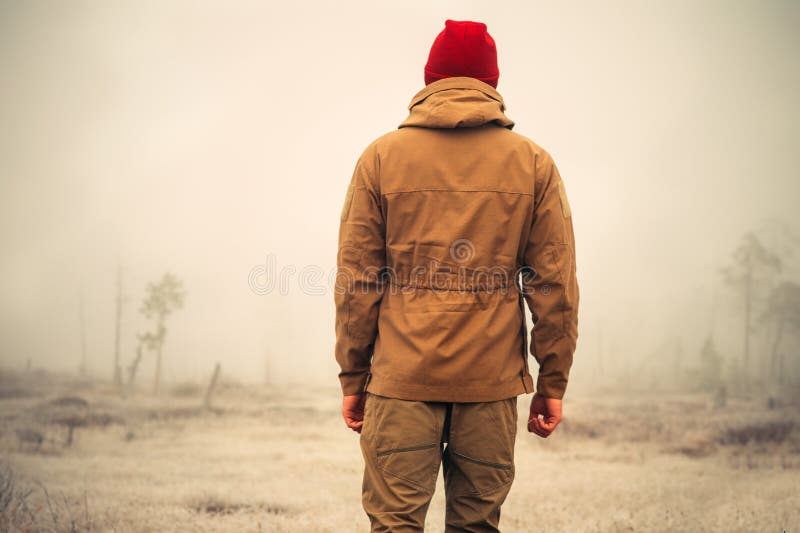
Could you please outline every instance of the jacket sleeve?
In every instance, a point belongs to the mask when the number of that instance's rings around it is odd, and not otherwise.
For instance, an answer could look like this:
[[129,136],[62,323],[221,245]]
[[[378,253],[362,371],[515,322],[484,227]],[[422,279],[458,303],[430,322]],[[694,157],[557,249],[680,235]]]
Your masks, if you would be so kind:
[[539,365],[536,389],[541,396],[562,399],[565,392],[577,339],[577,321],[579,290],[576,277],[575,246],[571,212],[563,181],[551,156],[545,152],[537,161],[535,183],[533,220],[524,256],[526,271],[522,277],[523,294],[531,311],[533,322],[530,350]]
[[385,263],[385,226],[377,181],[377,153],[371,144],[362,154],[357,163],[348,188],[342,210],[339,231],[335,293],[336,317],[335,326],[336,336],[335,357],[341,369],[339,377],[344,396],[365,391],[370,372],[372,355],[377,333],[378,312],[383,293],[383,286],[380,282]]

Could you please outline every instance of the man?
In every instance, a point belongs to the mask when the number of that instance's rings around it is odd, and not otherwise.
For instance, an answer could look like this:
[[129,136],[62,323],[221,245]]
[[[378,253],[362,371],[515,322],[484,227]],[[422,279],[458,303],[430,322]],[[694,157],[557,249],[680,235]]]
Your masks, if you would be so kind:
[[499,75],[494,42],[483,23],[447,20],[431,49],[424,71],[426,86],[411,99],[408,117],[397,129],[374,140],[358,159],[341,213],[336,294],[336,355],[343,394],[343,415],[348,427],[359,433],[365,464],[361,501],[374,531],[422,531],[441,463],[446,486],[446,531],[498,531],[500,509],[513,483],[518,394],[535,392],[528,366],[527,333],[523,299],[529,305],[534,323],[530,351],[539,365],[536,390],[531,403],[528,431],[544,438],[551,434],[562,418],[562,404],[576,343],[578,299],[572,219],[564,185],[549,152],[513,130],[514,122],[504,114],[505,104],[496,88]]

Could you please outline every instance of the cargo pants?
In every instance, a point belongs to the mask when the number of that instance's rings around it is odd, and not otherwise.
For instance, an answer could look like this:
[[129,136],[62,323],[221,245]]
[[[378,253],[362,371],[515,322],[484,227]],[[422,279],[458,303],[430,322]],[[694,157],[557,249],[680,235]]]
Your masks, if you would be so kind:
[[500,509],[510,490],[515,475],[514,450],[517,428],[517,397],[490,402],[467,403],[410,401],[386,397],[367,392],[360,443],[365,463],[362,491],[362,505],[370,520],[372,532],[419,532],[424,530],[425,518],[435,489],[440,463],[443,467],[446,501],[445,532],[499,532]]

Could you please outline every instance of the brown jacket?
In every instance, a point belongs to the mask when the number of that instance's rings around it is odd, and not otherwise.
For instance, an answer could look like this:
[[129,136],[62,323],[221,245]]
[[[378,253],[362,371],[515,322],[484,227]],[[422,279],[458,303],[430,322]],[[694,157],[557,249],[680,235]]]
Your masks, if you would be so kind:
[[380,137],[367,146],[356,164],[341,214],[336,287],[336,358],[341,368],[339,376],[344,395],[366,392],[408,400],[468,402],[494,401],[533,391],[533,380],[528,367],[526,326],[523,300],[527,301],[534,323],[530,352],[539,364],[536,390],[552,398],[563,398],[576,345],[578,300],[572,218],[564,186],[552,157],[533,141],[512,131],[514,122],[505,115],[503,98],[493,87],[472,77],[453,77],[433,82],[416,94],[409,105],[410,115],[397,129]]

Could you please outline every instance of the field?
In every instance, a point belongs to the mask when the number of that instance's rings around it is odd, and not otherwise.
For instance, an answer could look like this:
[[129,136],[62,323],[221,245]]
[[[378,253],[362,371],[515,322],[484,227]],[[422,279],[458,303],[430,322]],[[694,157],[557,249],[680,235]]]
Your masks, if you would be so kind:
[[[39,373],[3,374],[0,384],[0,447],[3,474],[0,489],[1,530],[44,531],[209,531],[364,532],[370,528],[360,505],[362,461],[357,435],[345,427],[339,416],[339,389],[221,383],[210,408],[202,408],[204,389],[190,383],[168,386],[157,398],[143,390],[122,399],[109,385]],[[516,448],[516,480],[502,511],[501,528],[504,532],[561,531],[800,531],[800,414],[795,406],[767,405],[732,394],[725,407],[716,407],[706,396],[669,394],[589,395],[569,392],[565,402],[565,421],[548,440],[527,433],[524,426],[531,396],[519,397],[520,425]],[[443,532],[444,496],[441,476],[429,513],[427,531]]]

